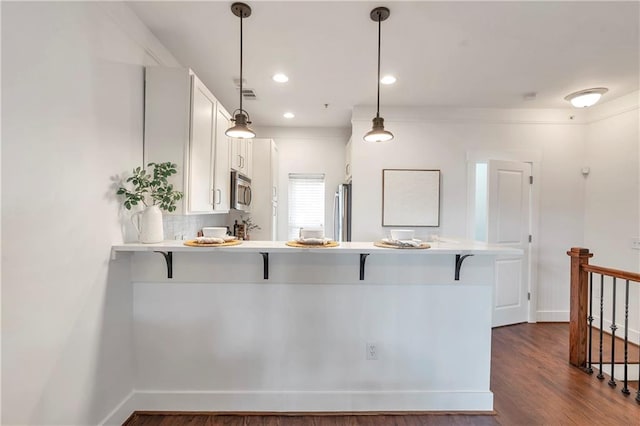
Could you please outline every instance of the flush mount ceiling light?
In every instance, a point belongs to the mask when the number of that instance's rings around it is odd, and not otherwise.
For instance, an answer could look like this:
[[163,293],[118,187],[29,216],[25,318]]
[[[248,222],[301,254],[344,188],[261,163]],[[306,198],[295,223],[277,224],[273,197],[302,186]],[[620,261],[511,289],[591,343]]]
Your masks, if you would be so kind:
[[589,107],[593,105],[598,102],[602,95],[609,90],[606,88],[593,88],[589,89],[583,90],[567,95],[564,100],[570,101],[573,106],[579,108],[585,107]]
[[284,83],[288,82],[289,79],[288,76],[282,73],[277,73],[279,74],[276,74],[271,78],[275,81],[279,83]]
[[284,118],[291,119],[295,117],[295,114],[291,112],[285,112],[283,115]]
[[387,85],[394,84],[397,80],[394,76],[390,75],[386,75],[379,81],[383,84]]
[[249,17],[251,14],[251,9],[247,4],[236,2],[231,5],[231,10],[234,15],[240,17],[240,75],[239,82],[240,104],[239,108],[234,111],[233,126],[226,130],[225,134],[230,137],[234,138],[247,139],[256,137],[255,132],[247,126],[251,123],[249,115],[242,107],[243,95],[243,33],[242,28],[243,19]]
[[385,7],[377,7],[371,11],[370,16],[372,20],[378,22],[378,58],[377,93],[377,108],[376,117],[373,118],[373,123],[372,130],[364,135],[363,139],[368,142],[382,142],[392,140],[394,136],[392,133],[384,129],[384,119],[379,115],[380,99],[380,57],[381,35],[381,22],[387,19],[390,15],[390,10]]

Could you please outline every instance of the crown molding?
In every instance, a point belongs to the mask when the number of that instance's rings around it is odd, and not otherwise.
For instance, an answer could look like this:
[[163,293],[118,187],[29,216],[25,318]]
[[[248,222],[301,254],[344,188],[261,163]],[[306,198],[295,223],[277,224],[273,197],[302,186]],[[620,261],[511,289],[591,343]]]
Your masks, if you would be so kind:
[[[400,123],[404,122],[423,123],[473,123],[496,124],[543,124],[566,125],[584,125],[640,109],[640,90],[631,93],[597,105],[589,108],[531,109],[475,108],[439,107],[386,107],[380,112],[387,123],[393,122]],[[354,106],[352,117],[352,124],[364,122],[369,124],[375,115],[375,108],[370,106]]]
[[586,111],[587,113],[586,117],[587,123],[593,123],[629,112],[636,111],[640,108],[640,91],[636,91],[629,94],[622,96],[601,104],[597,104]]
[[[586,115],[583,111],[575,111],[571,109],[514,109],[478,108],[429,107],[386,107],[381,113],[386,122],[456,123],[516,124],[558,124],[569,125],[584,124]],[[353,108],[352,123],[361,122],[370,122],[375,113],[375,109],[367,106],[357,106]]]

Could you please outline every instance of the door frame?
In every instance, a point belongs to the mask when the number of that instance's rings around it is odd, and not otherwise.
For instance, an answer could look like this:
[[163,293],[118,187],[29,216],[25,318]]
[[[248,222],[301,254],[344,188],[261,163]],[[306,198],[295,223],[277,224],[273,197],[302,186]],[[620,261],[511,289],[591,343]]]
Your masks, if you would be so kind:
[[512,161],[531,164],[531,171],[534,178],[531,192],[529,226],[532,238],[529,248],[529,274],[528,291],[531,296],[528,305],[528,323],[537,323],[537,291],[539,232],[540,188],[542,153],[538,151],[472,151],[467,151],[466,159],[467,163],[467,224],[466,229],[467,237],[473,239],[474,235],[475,197],[475,164],[484,163],[490,160]]

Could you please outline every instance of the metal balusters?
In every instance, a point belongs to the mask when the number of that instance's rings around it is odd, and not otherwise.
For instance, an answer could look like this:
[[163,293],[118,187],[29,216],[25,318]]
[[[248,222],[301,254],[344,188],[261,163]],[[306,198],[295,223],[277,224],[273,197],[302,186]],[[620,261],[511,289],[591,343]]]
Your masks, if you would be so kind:
[[625,291],[625,305],[624,340],[624,379],[623,388],[621,392],[626,395],[631,394],[627,387],[628,383],[628,330],[629,326],[628,322],[629,300],[629,280],[626,280]]
[[599,326],[600,324],[599,331],[599,373],[597,376],[598,379],[602,380],[604,379],[603,370],[603,299],[604,279],[604,275],[601,275],[600,286],[600,308],[599,315],[600,321]]
[[[636,298],[631,287],[640,283],[640,272],[632,272],[588,264],[593,254],[587,249],[573,247],[567,254],[571,257],[571,291],[569,347],[569,364],[591,375],[598,368],[597,377],[601,382],[610,373],[607,383],[613,389],[621,382],[620,391],[625,397],[631,395],[640,405],[640,388],[629,387],[629,383],[640,382],[640,375],[635,368],[634,362],[640,363],[640,356],[633,356],[633,343],[629,341],[629,334],[634,335],[629,329],[635,315]],[[606,284],[612,286],[611,291],[607,291],[607,297],[613,298],[605,313],[605,277],[612,279]],[[594,297],[598,298],[597,291],[597,275],[600,275],[600,310],[594,309]],[[604,351],[605,337],[611,340],[611,347]],[[594,337],[599,339],[598,348],[595,347]],[[620,327],[624,327],[624,333],[617,335]],[[600,319],[598,323],[594,322],[598,314]],[[608,331],[603,328],[608,321]],[[625,288],[617,288],[623,284]],[[603,371],[606,363],[607,371]],[[624,316],[624,321],[619,317]]]
[[591,374],[593,373],[592,364],[592,329],[593,331],[592,324],[594,318],[592,314],[593,290],[593,274],[594,273],[590,272],[589,277],[590,277],[589,290],[589,313],[588,320],[589,326],[588,349],[588,360],[587,367],[585,371]]
[[616,277],[613,277],[613,286],[612,291],[613,295],[612,306],[612,324],[610,328],[612,332],[611,339],[611,370],[610,379],[608,383],[611,387],[615,387],[616,383],[614,375],[615,359],[615,335],[617,327],[615,323],[616,309]]

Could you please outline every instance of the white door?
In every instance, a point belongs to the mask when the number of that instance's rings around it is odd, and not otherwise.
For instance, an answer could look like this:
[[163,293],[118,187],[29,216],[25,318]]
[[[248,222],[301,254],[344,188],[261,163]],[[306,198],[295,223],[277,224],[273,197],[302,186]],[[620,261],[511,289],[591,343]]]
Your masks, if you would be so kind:
[[494,327],[524,322],[528,320],[529,257],[531,164],[527,163],[489,160],[488,167],[487,239],[489,243],[510,247],[521,248],[524,252],[523,257],[498,257],[495,264],[495,280],[493,318],[492,324]]

